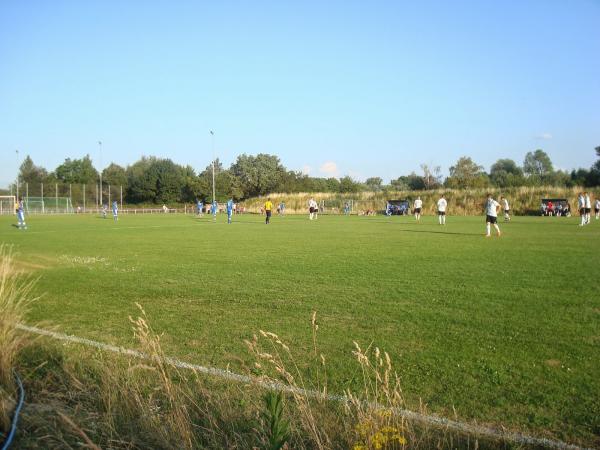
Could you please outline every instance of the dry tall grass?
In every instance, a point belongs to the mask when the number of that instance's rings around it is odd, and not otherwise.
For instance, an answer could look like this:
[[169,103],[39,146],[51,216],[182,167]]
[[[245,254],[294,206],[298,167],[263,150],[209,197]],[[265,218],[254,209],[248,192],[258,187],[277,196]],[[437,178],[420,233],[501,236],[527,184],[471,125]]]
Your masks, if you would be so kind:
[[15,390],[14,367],[18,355],[28,342],[28,337],[16,329],[16,325],[23,321],[32,300],[30,292],[36,280],[25,276],[15,267],[14,256],[11,248],[5,245],[0,245],[0,428],[6,431],[9,425],[10,414],[15,402]]
[[[274,333],[263,331],[246,343],[256,359],[256,370],[263,374],[254,384],[234,384],[209,378],[193,371],[180,370],[169,364],[162,349],[161,336],[153,331],[141,306],[140,317],[131,320],[133,331],[146,358],[127,357],[74,346],[65,347],[48,341],[21,352],[21,369],[27,377],[27,389],[30,401],[25,411],[17,444],[18,448],[56,448],[169,449],[173,448],[240,449],[278,448],[291,449],[379,449],[509,448],[503,442],[484,440],[428,424],[408,420],[399,411],[406,406],[399,379],[387,354],[372,346],[364,350],[357,344],[348,364],[355,364],[362,375],[362,388],[334,401],[327,393],[326,357],[319,352],[317,333],[319,328],[315,313],[311,319],[313,332],[312,367],[298,365],[293,349]],[[265,411],[264,388],[276,389],[284,393],[275,413]],[[273,431],[277,424],[286,431],[276,436],[288,440],[283,444],[275,439]],[[426,413],[422,405],[418,410]]]
[[[408,199],[412,201],[420,196],[423,201],[425,214],[436,214],[436,202],[441,194],[445,194],[449,204],[448,209],[450,215],[483,215],[483,207],[487,193],[490,192],[498,198],[502,195],[508,199],[513,213],[519,215],[528,215],[537,214],[540,209],[540,199],[545,198],[568,198],[575,212],[577,194],[583,189],[579,187],[568,188],[548,186],[544,187],[490,188],[463,190],[442,189],[423,191],[394,191],[362,192],[350,194],[328,193],[295,193],[291,194],[275,193],[268,195],[276,206],[282,201],[286,203],[286,213],[301,214],[307,213],[309,199],[313,196],[318,203],[324,202],[325,213],[342,213],[345,202],[353,202],[353,214],[368,210],[381,211],[385,208],[386,200],[393,199]],[[242,202],[249,212],[259,212],[267,197],[259,197]],[[594,198],[600,197],[600,189],[589,190]]]
[[151,436],[156,446],[191,449],[197,447],[189,408],[197,406],[190,403],[191,397],[187,378],[177,369],[166,363],[160,340],[160,335],[153,332],[149,324],[144,310],[138,305],[142,315],[134,319],[130,318],[135,336],[142,352],[151,357],[145,361],[130,361],[126,371],[111,364],[106,366],[102,372],[102,386],[101,395],[104,417],[109,425],[108,429],[117,431],[123,427],[134,427],[141,433]]
[[[405,412],[407,407],[399,379],[388,353],[370,345],[365,351],[354,341],[354,361],[362,375],[362,388],[355,391],[348,389],[344,396],[332,397],[327,394],[326,357],[318,351],[316,312],[311,319],[313,334],[313,367],[299,367],[292,349],[278,335],[263,330],[245,343],[256,359],[256,366],[263,374],[261,379],[273,386],[283,383],[283,390],[293,398],[293,409],[290,413],[300,425],[295,431],[302,434],[296,436],[291,448],[329,449],[340,448],[358,450],[423,449],[464,448],[501,448],[504,444],[500,442],[492,442],[433,425],[423,420],[407,420]],[[426,405],[422,404],[415,405],[418,417],[427,416]],[[313,374],[313,381],[308,385],[303,374],[306,370]]]

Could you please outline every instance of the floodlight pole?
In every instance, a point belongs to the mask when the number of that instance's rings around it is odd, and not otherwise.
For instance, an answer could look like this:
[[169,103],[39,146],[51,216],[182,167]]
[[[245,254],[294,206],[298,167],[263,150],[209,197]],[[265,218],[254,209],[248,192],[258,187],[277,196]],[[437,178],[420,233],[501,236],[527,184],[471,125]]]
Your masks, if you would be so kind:
[[[16,183],[16,196],[17,202],[19,199],[19,170],[17,170]],[[19,150],[15,150],[16,154],[17,165],[18,167],[19,157]]]
[[215,199],[215,152],[214,137],[214,133],[212,130],[210,131],[212,143],[212,194],[212,202],[214,205]]
[[102,142],[98,140],[99,148],[100,169],[99,171],[100,191],[100,206],[101,208],[103,204],[102,191]]

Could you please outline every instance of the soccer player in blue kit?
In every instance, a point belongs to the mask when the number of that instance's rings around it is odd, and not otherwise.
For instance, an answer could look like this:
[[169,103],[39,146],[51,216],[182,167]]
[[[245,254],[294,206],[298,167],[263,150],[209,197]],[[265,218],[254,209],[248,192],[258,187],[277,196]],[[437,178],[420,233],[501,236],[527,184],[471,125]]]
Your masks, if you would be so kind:
[[227,201],[226,208],[228,218],[227,220],[230,225],[232,222],[233,206],[234,204],[232,199],[230,199]]
[[24,212],[23,202],[21,198],[16,202],[15,206],[15,210],[17,217],[18,223],[17,227],[20,229],[27,229],[27,226],[25,221]]

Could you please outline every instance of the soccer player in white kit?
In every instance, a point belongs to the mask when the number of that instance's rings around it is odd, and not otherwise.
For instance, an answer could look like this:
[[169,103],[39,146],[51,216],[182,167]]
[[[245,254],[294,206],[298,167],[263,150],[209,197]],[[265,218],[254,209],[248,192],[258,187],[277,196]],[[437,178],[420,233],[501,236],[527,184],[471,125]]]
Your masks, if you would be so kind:
[[578,209],[581,217],[581,221],[580,226],[584,226],[585,224],[585,201],[583,193],[578,194]]
[[310,220],[317,219],[318,215],[317,217],[318,206],[317,202],[311,197],[308,204],[309,208],[309,218]]
[[589,224],[590,223],[591,215],[591,199],[588,193],[584,191],[584,196],[585,220],[585,224]]
[[414,202],[413,208],[414,210],[415,218],[418,222],[419,221],[421,217],[422,205],[422,201],[419,196]]
[[500,205],[497,201],[493,199],[491,194],[488,194],[485,208],[486,210],[486,237],[490,237],[491,225],[493,225],[497,232],[497,236],[501,236],[501,232],[497,223],[497,213],[500,207]]
[[595,212],[595,217],[597,221],[600,217],[600,199],[596,199],[595,202],[595,208],[594,206]]
[[446,223],[446,216],[447,202],[444,195],[442,195],[440,199],[439,199],[437,203],[438,215],[439,224],[441,225],[445,225]]
[[510,213],[510,208],[508,200],[505,197],[501,196],[502,208],[503,206],[504,212],[504,220],[507,221],[507,222],[511,220]]

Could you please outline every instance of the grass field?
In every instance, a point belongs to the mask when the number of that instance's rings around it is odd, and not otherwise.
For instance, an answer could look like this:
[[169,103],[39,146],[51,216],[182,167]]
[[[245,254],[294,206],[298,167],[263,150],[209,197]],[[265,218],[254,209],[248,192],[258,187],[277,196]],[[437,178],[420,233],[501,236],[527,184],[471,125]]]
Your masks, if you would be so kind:
[[432,412],[574,442],[597,443],[600,430],[600,220],[582,229],[575,218],[514,218],[510,224],[500,223],[504,236],[485,239],[483,217],[449,217],[446,227],[438,226],[434,217],[426,217],[417,225],[412,217],[354,217],[322,216],[312,223],[304,216],[274,217],[267,227],[260,216],[235,216],[235,223],[227,225],[222,214],[214,224],[211,219],[180,215],[122,216],[118,222],[83,216],[29,216],[27,232],[12,227],[14,217],[0,217],[0,242],[13,244],[20,266],[41,277],[35,291],[44,296],[34,304],[28,323],[44,322],[64,332],[124,346],[135,346],[128,317],[139,314],[135,302],[143,305],[155,329],[164,333],[163,344],[170,355],[189,361],[248,373],[253,361],[242,342],[261,329],[275,332],[287,342],[308,375],[313,346],[310,317],[317,310],[319,325],[318,350],[326,355],[330,393],[360,385],[360,372],[351,355],[354,340],[364,348],[371,343],[389,352],[401,375],[406,396],[415,407],[420,397]]

